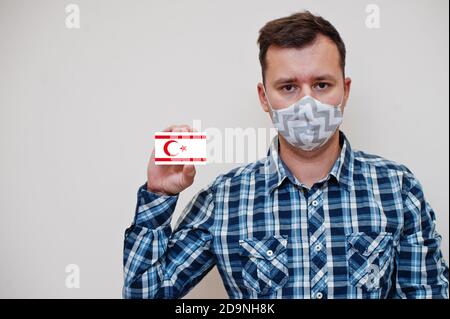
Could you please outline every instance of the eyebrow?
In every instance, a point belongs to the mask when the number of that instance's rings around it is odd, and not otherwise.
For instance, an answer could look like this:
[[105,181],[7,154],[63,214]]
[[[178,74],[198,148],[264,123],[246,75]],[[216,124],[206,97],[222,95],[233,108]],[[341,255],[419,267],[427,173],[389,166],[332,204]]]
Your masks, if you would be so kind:
[[277,86],[283,84],[291,83],[295,83],[296,82],[296,78],[292,77],[290,78],[281,78],[277,80],[274,82],[274,86]]
[[[274,82],[274,86],[277,86],[281,84],[295,83],[298,80],[294,77],[289,77],[291,78],[281,78],[279,79]],[[313,81],[321,81],[325,80],[334,81],[336,80],[334,76],[330,74],[324,74],[317,76],[313,77]]]
[[316,81],[327,80],[335,80],[335,77],[333,75],[329,74],[322,74],[324,75],[320,75],[316,77],[314,77],[315,82]]

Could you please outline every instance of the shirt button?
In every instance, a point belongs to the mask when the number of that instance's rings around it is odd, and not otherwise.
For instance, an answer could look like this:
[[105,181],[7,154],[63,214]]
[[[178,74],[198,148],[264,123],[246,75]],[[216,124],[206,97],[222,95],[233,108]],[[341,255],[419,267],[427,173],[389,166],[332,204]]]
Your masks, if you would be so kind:
[[316,295],[316,299],[322,299],[323,295],[321,292],[318,292]]
[[266,253],[268,257],[269,255],[269,257],[273,255],[273,251],[272,250],[268,250]]
[[312,200],[312,204],[314,207],[318,206],[318,202],[319,201],[315,200],[313,202]]
[[315,246],[315,251],[318,251],[316,252],[321,251],[322,247],[322,243],[321,245],[320,243]]

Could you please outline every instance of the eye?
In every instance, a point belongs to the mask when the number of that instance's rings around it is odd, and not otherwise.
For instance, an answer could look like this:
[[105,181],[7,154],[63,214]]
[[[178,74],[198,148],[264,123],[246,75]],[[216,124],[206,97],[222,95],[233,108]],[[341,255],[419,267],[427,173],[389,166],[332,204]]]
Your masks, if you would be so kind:
[[282,86],[281,89],[286,92],[291,93],[289,92],[293,92],[296,87],[295,86],[291,84],[289,84]]
[[329,84],[325,82],[320,82],[316,84],[315,87],[316,88],[319,90],[324,90],[328,88],[329,86]]

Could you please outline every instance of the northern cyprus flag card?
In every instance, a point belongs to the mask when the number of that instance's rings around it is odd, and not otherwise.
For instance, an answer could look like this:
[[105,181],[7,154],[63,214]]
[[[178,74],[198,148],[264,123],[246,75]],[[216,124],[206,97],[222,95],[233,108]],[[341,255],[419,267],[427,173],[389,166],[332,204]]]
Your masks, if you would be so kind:
[[207,163],[206,152],[206,133],[196,132],[157,132],[154,134],[155,148],[155,165],[181,165],[188,164],[203,165]]

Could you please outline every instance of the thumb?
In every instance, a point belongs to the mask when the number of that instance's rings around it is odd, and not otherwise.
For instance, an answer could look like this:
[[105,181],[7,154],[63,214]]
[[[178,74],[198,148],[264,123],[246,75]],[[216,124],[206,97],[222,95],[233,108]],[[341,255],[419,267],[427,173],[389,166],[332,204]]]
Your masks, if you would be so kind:
[[183,183],[185,187],[190,186],[193,182],[193,181],[195,174],[195,169],[194,165],[185,165],[183,166],[182,177],[182,183]]
[[184,164],[183,171],[183,175],[184,175],[191,178],[195,175],[195,166],[190,164],[191,165],[186,164],[185,166]]

